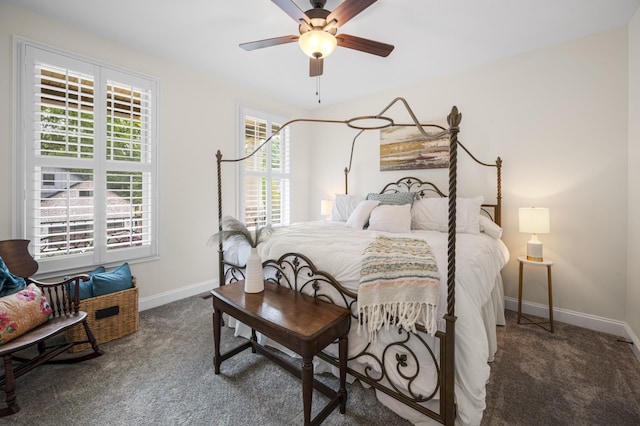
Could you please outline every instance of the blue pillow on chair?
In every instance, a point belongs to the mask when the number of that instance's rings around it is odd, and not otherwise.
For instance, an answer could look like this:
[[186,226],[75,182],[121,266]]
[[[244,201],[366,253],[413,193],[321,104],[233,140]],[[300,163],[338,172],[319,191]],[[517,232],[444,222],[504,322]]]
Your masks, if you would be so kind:
[[[100,266],[88,273],[90,279],[86,281],[81,280],[79,288],[80,300],[82,300],[94,297],[93,286],[93,276],[96,274],[105,272],[105,268],[102,266]],[[75,291],[75,286],[72,284],[70,284],[70,294],[73,299]],[[65,277],[66,280],[70,277]]]
[[9,270],[2,258],[0,256],[0,297],[9,295],[17,292],[24,289],[26,287],[26,283],[24,279],[13,274]]
[[131,271],[128,263],[124,263],[124,264],[111,271],[99,273],[93,275],[93,296],[95,297],[132,288],[133,284]]

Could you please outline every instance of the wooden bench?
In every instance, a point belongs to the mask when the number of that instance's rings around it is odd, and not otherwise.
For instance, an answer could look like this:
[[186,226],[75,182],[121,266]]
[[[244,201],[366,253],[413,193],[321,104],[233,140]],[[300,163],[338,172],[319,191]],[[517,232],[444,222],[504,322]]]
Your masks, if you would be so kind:
[[[347,336],[350,324],[350,312],[346,309],[287,288],[266,281],[264,291],[259,293],[244,293],[244,280],[219,287],[211,291],[213,298],[214,365],[216,374],[220,374],[220,366],[223,361],[248,348],[258,352],[277,363],[291,373],[302,378],[304,417],[304,425],[318,425],[339,405],[342,415],[346,410],[346,392]],[[339,363],[340,367],[339,390],[335,391],[313,377],[313,357],[331,343],[339,339]],[[223,312],[252,328],[252,336],[250,340],[223,354],[220,353],[220,339],[222,315]],[[256,332],[260,332],[274,341],[302,356],[302,370],[277,356],[257,342]],[[311,415],[311,408],[313,387],[331,399],[324,409],[312,420]]]

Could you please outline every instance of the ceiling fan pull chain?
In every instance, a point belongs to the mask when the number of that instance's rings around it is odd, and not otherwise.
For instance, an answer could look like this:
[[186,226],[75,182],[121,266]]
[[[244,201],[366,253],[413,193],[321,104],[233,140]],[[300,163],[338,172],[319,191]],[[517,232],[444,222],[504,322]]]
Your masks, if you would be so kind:
[[317,76],[316,79],[316,95],[318,99],[318,103],[320,104],[321,103],[320,90],[320,76]]

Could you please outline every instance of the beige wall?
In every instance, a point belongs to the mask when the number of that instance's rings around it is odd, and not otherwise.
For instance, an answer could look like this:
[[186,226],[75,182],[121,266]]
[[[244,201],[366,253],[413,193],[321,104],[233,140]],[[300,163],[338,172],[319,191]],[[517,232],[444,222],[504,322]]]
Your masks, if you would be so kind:
[[[13,75],[13,34],[120,67],[158,77],[161,83],[160,110],[161,163],[160,202],[161,253],[160,260],[132,265],[143,299],[177,291],[186,286],[203,286],[209,289],[217,275],[217,248],[206,246],[207,238],[217,230],[217,202],[215,156],[216,150],[221,149],[226,158],[233,158],[236,153],[237,118],[238,104],[243,103],[291,118],[302,116],[303,112],[282,103],[229,83],[138,52],[0,3],[0,191],[3,195],[3,201],[0,205],[0,239],[12,238],[12,209],[11,205],[13,161],[12,125],[13,113],[12,79]],[[297,179],[292,188],[304,202],[296,206],[293,215],[295,220],[306,218],[307,170],[303,167],[296,167]],[[235,173],[232,165],[226,169],[224,194],[226,213],[235,213]],[[304,128],[293,129],[299,141],[293,151],[295,164],[301,164],[307,158]]]
[[629,25],[628,33],[629,41],[629,109],[628,113],[629,129],[629,143],[628,148],[629,168],[628,180],[629,184],[628,193],[628,216],[629,220],[628,231],[628,257],[626,307],[626,321],[636,338],[635,345],[636,351],[640,351],[640,286],[640,225],[640,193],[637,188],[640,183],[640,10],[638,10]]
[[[406,97],[420,119],[429,120],[446,115],[455,103],[463,114],[461,140],[482,160],[491,161],[498,155],[503,158],[503,217],[504,239],[513,257],[504,270],[506,297],[517,298],[517,256],[525,254],[528,236],[517,231],[517,212],[519,207],[532,205],[549,207],[551,212],[551,234],[539,236],[544,244],[545,256],[553,260],[554,305],[565,312],[573,311],[620,321],[625,321],[627,228],[627,32],[624,28],[531,52],[471,69],[370,96],[316,112],[318,116],[337,118],[378,113],[389,101],[398,96]],[[341,170],[346,165],[351,138],[348,130],[336,129],[316,133],[316,141],[312,145],[314,179],[310,202],[342,190]],[[350,193],[363,193],[380,189],[380,183],[396,176],[390,172],[374,172],[378,167],[378,133],[374,132],[355,148],[357,160],[350,183]],[[526,300],[546,305],[546,277],[541,269],[527,269]],[[473,171],[459,178],[459,195],[488,194],[479,183],[488,184],[491,178]],[[430,179],[444,181],[447,175],[440,171],[428,171]],[[459,154],[462,169],[471,171],[469,161]]]
[[[629,28],[615,30],[388,91],[310,113],[200,73],[73,30],[62,25],[0,3],[0,189],[4,195],[0,208],[0,239],[12,238],[13,104],[13,34],[161,78],[161,259],[133,266],[143,299],[162,301],[166,294],[191,288],[207,288],[216,278],[216,250],[204,244],[216,227],[215,151],[220,148],[227,159],[235,153],[237,107],[241,103],[291,117],[315,116],[341,120],[353,116],[377,113],[398,95],[407,99],[420,119],[429,120],[444,117],[455,103],[463,114],[461,140],[484,161],[493,161],[497,155],[503,157],[504,238],[513,256],[504,273],[507,298],[517,297],[517,256],[524,254],[527,236],[517,231],[517,207],[533,205],[550,207],[552,218],[552,234],[542,235],[546,256],[557,262],[553,268],[555,306],[563,312],[627,322],[637,337],[640,333],[640,265],[625,260],[639,257],[640,198],[626,182],[636,183],[640,177],[640,124],[630,118],[640,114],[640,18],[637,13]],[[318,219],[320,200],[344,191],[343,168],[348,165],[350,145],[356,132],[343,126],[326,125],[320,132],[303,125],[294,128],[295,197],[293,220]],[[405,173],[371,172],[378,169],[378,132],[370,132],[358,140],[350,183],[351,193],[363,193],[380,189],[380,184]],[[480,171],[461,155],[460,195],[492,194],[493,176]],[[528,271],[526,301],[545,305],[544,276],[541,271]],[[235,213],[235,172],[226,168],[224,195],[225,213]],[[409,118],[396,106],[388,113],[401,122]],[[445,171],[428,171],[432,180],[446,182]]]

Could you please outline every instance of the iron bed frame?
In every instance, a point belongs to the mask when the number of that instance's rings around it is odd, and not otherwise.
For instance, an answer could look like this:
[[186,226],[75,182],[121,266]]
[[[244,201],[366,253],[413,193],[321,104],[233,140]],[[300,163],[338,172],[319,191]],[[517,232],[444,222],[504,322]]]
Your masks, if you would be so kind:
[[[218,215],[219,231],[222,231],[222,163],[240,163],[260,150],[276,135],[289,125],[299,122],[343,124],[359,130],[352,143],[349,166],[344,169],[345,179],[345,193],[348,193],[348,177],[351,167],[356,140],[363,132],[391,126],[415,126],[427,140],[435,140],[448,135],[450,141],[449,148],[448,228],[447,247],[447,306],[445,319],[445,331],[437,331],[435,335],[439,343],[439,360],[420,333],[411,333],[399,328],[397,340],[386,346],[381,359],[368,351],[368,345],[358,354],[350,356],[349,360],[360,359],[377,365],[381,373],[377,373],[370,365],[361,371],[348,367],[348,373],[387,395],[443,424],[454,425],[456,410],[454,398],[455,303],[456,202],[457,194],[457,151],[459,146],[479,165],[497,168],[497,187],[496,204],[483,204],[483,211],[500,226],[501,220],[501,169],[502,161],[499,156],[493,164],[480,161],[469,152],[458,140],[459,126],[462,116],[455,105],[447,117],[448,128],[419,122],[405,99],[397,97],[375,116],[361,116],[346,120],[294,119],[284,124],[251,153],[241,158],[233,159],[223,159],[221,151],[217,150]],[[351,310],[353,321],[358,321],[356,306],[357,294],[345,288],[329,273],[317,269],[310,258],[301,253],[286,253],[278,259],[268,259],[263,262],[266,280],[339,304]],[[418,375],[421,356],[430,356],[437,369],[437,382],[430,395],[423,395],[412,391],[412,384]],[[413,177],[407,177],[386,185],[380,193],[408,191],[435,193],[440,196],[448,196],[433,184]],[[218,251],[219,259],[219,285],[244,279],[244,266],[225,261],[222,238],[220,238]],[[398,124],[383,114],[396,103],[402,104],[412,119],[412,123]],[[406,391],[399,388],[390,380],[384,362],[395,355],[395,370],[405,381]],[[318,356],[332,365],[338,366],[338,358],[324,351]],[[435,411],[422,404],[434,398],[439,393],[439,410]],[[407,345],[410,339],[425,348],[425,354],[418,354]],[[383,124],[374,126],[359,126],[359,121],[377,120]],[[409,371],[408,355],[413,357],[417,367],[414,371]],[[425,127],[436,127],[439,131],[435,135],[426,132]],[[427,332],[424,328],[418,327],[419,332]],[[393,346],[403,350],[393,352]]]

